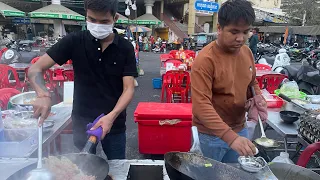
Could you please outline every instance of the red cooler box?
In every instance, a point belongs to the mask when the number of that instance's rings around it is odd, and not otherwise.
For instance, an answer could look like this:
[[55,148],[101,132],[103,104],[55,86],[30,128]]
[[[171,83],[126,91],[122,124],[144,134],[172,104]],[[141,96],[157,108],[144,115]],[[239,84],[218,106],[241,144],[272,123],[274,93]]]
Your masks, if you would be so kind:
[[191,137],[192,115],[192,103],[160,103],[142,102],[138,104],[138,105],[134,113],[135,122],[139,123],[138,124],[138,136],[139,152],[143,154],[164,154],[171,151],[177,151],[186,152],[190,150],[191,144]]

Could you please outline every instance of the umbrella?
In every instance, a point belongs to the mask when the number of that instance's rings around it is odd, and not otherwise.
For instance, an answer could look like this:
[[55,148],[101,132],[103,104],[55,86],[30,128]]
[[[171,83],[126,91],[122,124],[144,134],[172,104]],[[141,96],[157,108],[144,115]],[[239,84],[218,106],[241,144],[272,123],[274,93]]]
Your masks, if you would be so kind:
[[0,13],[5,17],[24,17],[25,15],[25,13],[19,10],[8,5],[1,2],[0,3]]
[[143,26],[131,26],[130,28],[131,32],[146,32],[153,31],[151,29]]
[[46,6],[44,7],[34,11],[30,12],[29,15],[32,18],[42,18],[59,19],[69,20],[84,21],[85,19],[85,17],[65,7],[61,5],[56,4],[52,4],[48,6]]

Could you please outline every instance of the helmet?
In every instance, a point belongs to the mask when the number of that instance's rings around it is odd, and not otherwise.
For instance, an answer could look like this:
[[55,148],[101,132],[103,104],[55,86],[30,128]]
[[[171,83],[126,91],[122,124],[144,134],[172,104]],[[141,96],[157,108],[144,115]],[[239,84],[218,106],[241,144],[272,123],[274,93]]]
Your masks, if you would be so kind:
[[279,54],[288,52],[285,50],[287,49],[282,48],[280,50],[279,48],[279,52],[278,50]]

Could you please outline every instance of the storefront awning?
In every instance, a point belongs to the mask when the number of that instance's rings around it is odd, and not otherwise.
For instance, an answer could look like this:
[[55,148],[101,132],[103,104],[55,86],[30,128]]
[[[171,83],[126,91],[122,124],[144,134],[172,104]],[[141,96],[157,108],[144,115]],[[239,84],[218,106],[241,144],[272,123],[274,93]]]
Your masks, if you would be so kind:
[[80,21],[84,21],[85,19],[85,17],[65,7],[61,5],[53,4],[44,7],[34,11],[30,12],[29,15],[32,18],[39,18],[56,19],[73,20]]
[[131,20],[130,19],[126,17],[119,13],[116,13],[120,16],[119,17],[116,23],[121,24],[127,24],[129,20],[130,22]]
[[[292,34],[301,35],[308,35],[313,36],[320,35],[320,26],[318,25],[314,26],[288,26],[288,27],[290,31],[291,29]],[[270,33],[276,33],[280,34],[285,33],[286,28],[287,26],[261,26],[257,28],[259,28],[259,32]]]
[[19,10],[8,5],[1,2],[0,3],[0,13],[5,17],[24,17],[25,15],[25,13]]
[[161,21],[151,14],[145,14],[133,20],[132,21],[132,22],[137,24],[140,25],[157,25],[161,24]]

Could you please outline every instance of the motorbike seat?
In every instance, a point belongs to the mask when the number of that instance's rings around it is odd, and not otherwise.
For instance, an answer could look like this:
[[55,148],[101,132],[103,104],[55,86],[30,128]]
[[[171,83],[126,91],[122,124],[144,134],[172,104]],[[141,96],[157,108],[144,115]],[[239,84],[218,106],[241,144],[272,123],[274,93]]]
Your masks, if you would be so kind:
[[319,75],[319,71],[311,71],[313,72],[308,72],[307,75],[309,77],[313,77]]
[[38,56],[39,56],[37,53],[33,52],[26,52],[20,51],[22,52],[18,52],[20,53],[19,62],[24,63],[30,63],[32,60],[33,59]]
[[285,70],[286,68],[289,74],[289,77],[296,77],[297,74],[300,68],[298,67],[296,67],[292,65],[289,65],[285,67]]
[[265,58],[268,64],[273,65],[275,60],[275,56],[268,56],[264,55],[264,56],[261,57],[264,58]]

